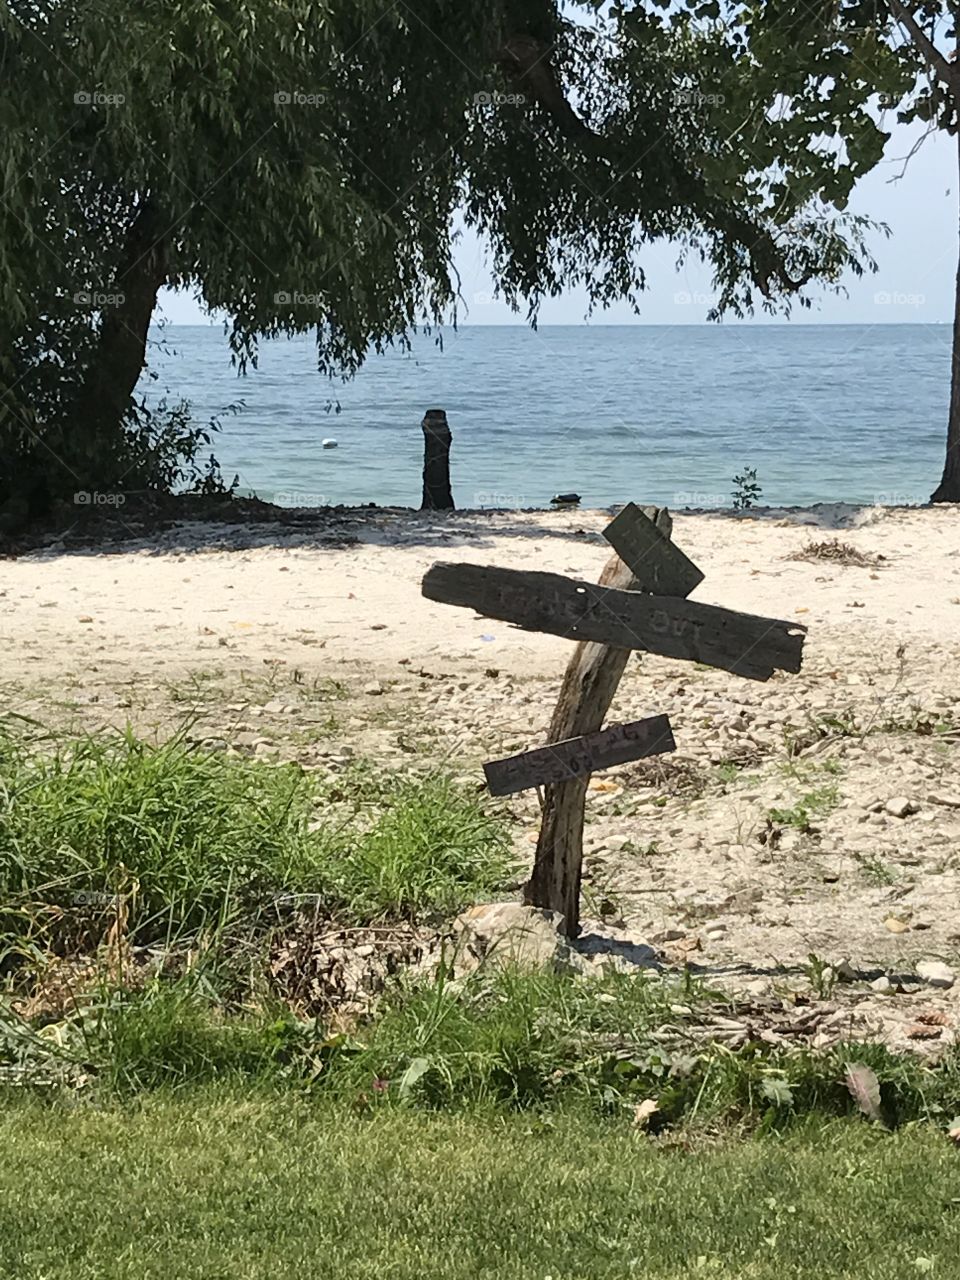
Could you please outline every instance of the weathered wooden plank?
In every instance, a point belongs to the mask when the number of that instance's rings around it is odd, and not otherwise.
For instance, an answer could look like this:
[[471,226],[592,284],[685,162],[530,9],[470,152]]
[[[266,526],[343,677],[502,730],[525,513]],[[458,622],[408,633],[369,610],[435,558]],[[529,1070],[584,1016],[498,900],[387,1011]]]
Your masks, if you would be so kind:
[[437,562],[426,572],[422,584],[422,595],[435,601],[476,609],[479,614],[512,623],[518,627],[621,648],[644,650],[664,656],[691,660],[756,680],[768,680],[775,670],[800,671],[805,628],[794,622],[755,616],[684,599],[620,590],[570,579],[557,574],[459,563]]
[[603,535],[621,559],[644,583],[644,589],[657,595],[687,597],[704,578],[704,574],[666,534],[635,504],[629,503],[603,531]]
[[676,747],[668,716],[659,715],[634,722],[618,725],[502,759],[485,763],[483,767],[489,790],[494,795],[504,795],[530,788],[587,776],[598,770],[634,760],[674,751]]
[[[572,938],[578,935],[587,776],[544,786],[541,823],[534,865],[524,892],[524,902],[562,912],[565,932]],[[547,735],[548,742],[555,742],[601,729],[632,651],[625,649],[615,649],[591,641],[576,644],[566,669],[559,697]],[[613,553],[600,575],[600,585],[626,590],[645,590],[650,583],[645,577],[637,576]],[[669,537],[673,522],[667,509],[648,508],[647,513]]]

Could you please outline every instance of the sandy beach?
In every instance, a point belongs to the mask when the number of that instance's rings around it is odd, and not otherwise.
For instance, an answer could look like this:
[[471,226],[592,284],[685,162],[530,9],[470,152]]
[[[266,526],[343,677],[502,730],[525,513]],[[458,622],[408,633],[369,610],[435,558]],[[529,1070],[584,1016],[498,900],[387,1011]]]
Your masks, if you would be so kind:
[[[630,662],[611,715],[617,720],[667,712],[679,747],[669,759],[619,767],[594,779],[587,808],[585,909],[606,931],[658,945],[667,960],[690,960],[714,980],[757,989],[809,970],[811,955],[841,978],[854,971],[861,981],[831,985],[837,1027],[910,1044],[923,1011],[960,1012],[960,989],[931,986],[915,976],[924,959],[956,969],[960,950],[960,511],[956,510],[824,507],[803,511],[677,514],[673,537],[707,575],[693,599],[800,622],[809,628],[802,673],[759,683],[650,655]],[[107,549],[47,549],[0,563],[0,623],[5,711],[49,724],[93,730],[130,721],[141,734],[164,736],[189,722],[190,737],[211,747],[335,770],[353,756],[387,767],[445,767],[480,784],[482,760],[541,744],[571,644],[423,600],[419,579],[437,559],[538,569],[595,581],[610,553],[600,534],[610,514],[584,511],[420,514],[369,509],[291,527],[184,525]],[[505,804],[519,859],[529,861],[537,824],[537,795],[523,792]],[[863,554],[862,566],[794,555],[834,537]]]

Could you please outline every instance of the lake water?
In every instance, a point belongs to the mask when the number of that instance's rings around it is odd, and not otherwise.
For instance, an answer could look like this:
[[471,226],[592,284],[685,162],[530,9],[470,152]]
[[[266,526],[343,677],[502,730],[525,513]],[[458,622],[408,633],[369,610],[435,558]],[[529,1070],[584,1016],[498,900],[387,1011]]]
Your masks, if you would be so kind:
[[[238,380],[220,327],[168,326],[163,337],[172,351],[151,357],[160,378],[147,389],[152,399],[163,389],[190,401],[199,420],[242,398],[247,408],[236,417],[226,416],[214,448],[227,480],[238,474],[241,490],[288,506],[367,502],[419,506],[423,411],[445,408],[454,437],[450,465],[457,506],[544,506],[556,492],[577,491],[586,506],[603,506],[631,499],[680,507],[730,505],[731,478],[745,467],[755,467],[765,503],[802,504],[825,501],[925,502],[941,475],[949,386],[950,328],[945,326],[731,325],[727,326],[634,326],[470,327],[446,334],[442,351],[428,338],[417,339],[412,354],[373,356],[352,383],[332,385],[316,371],[312,338],[263,343],[259,368]],[[337,449],[322,449],[325,436],[337,439]]]

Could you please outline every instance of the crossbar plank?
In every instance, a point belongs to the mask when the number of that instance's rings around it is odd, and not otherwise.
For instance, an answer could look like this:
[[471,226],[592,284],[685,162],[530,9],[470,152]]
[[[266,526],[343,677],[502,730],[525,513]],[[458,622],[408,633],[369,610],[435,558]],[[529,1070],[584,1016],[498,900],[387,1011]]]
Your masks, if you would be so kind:
[[704,579],[705,575],[665,533],[635,503],[628,503],[603,532],[603,536],[635,576],[644,580],[645,590],[657,595],[687,597]]
[[625,649],[643,650],[668,657],[690,660],[764,682],[777,670],[800,671],[805,628],[797,622],[755,616],[684,599],[613,589],[544,572],[524,571],[462,563],[437,562],[427,571],[422,582],[422,594],[430,600],[475,609],[479,614],[509,622],[525,630],[540,631],[579,641],[586,640]]
[[676,747],[668,716],[659,715],[626,724],[621,724],[506,758],[485,763],[483,767],[489,790],[494,795],[505,795],[526,789],[588,776],[595,771],[642,758],[674,751]]

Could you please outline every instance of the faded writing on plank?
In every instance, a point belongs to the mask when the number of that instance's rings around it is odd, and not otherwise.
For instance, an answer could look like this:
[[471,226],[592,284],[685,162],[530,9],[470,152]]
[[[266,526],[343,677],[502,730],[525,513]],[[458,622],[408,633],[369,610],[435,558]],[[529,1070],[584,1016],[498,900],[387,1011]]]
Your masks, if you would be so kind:
[[669,718],[664,714],[634,722],[614,726],[507,758],[487,763],[483,765],[489,789],[493,795],[504,795],[525,789],[575,779],[614,765],[676,750]]

